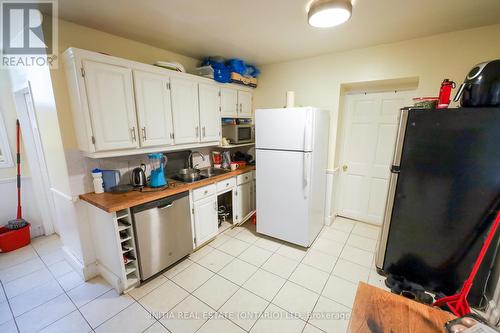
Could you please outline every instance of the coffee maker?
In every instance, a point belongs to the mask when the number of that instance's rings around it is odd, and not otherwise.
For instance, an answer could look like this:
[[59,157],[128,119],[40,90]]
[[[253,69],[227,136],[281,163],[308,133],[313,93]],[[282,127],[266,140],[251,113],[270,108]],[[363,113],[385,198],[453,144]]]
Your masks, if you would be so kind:
[[455,102],[459,100],[462,107],[500,107],[500,59],[495,60],[481,63],[473,67],[467,75],[466,78],[460,87],[454,99]]

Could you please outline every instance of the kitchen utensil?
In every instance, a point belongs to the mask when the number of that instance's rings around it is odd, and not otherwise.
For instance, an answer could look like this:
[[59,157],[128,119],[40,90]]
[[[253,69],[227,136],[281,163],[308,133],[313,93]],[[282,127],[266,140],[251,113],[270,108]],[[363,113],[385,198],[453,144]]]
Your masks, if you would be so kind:
[[178,177],[179,177],[181,181],[186,181],[188,182],[199,179],[200,177],[200,171],[199,169],[191,168],[186,168],[184,169],[180,169],[178,173]]
[[16,122],[16,137],[17,159],[17,214],[16,219],[11,220],[4,226],[0,227],[0,253],[9,252],[20,248],[29,244],[30,242],[30,224],[22,218],[21,197],[21,177],[20,162],[21,164],[20,155],[20,125],[18,119]]
[[455,86],[455,82],[448,80],[450,79],[446,79],[442,82],[440,90],[438,103],[437,108],[439,109],[448,108],[448,107],[450,103],[451,90],[456,87]]
[[120,177],[120,172],[117,170],[102,170],[102,174],[104,190],[105,192],[109,192],[112,187],[119,185],[121,176]]
[[165,155],[161,153],[154,153],[148,155],[149,159],[151,173],[150,176],[150,186],[154,188],[159,187],[164,187],[167,183],[164,173],[164,168],[167,162],[167,159]]
[[7,222],[6,228],[10,230],[15,230],[20,229],[26,226],[30,226],[28,222],[22,218],[21,195],[21,171],[20,167],[21,163],[20,156],[20,124],[18,119],[16,122],[16,138],[17,160],[17,214],[16,219],[11,220]]
[[464,316],[471,313],[471,310],[467,300],[468,295],[472,287],[476,275],[482,263],[490,244],[494,237],[500,223],[500,210],[499,208],[496,216],[478,257],[468,278],[465,282],[460,292],[457,294],[439,299],[432,305],[439,307],[446,305],[456,316]]
[[146,171],[146,165],[141,163],[140,167],[137,167],[132,170],[130,177],[130,182],[132,186],[137,187],[142,187],[146,186],[147,181],[145,173]]
[[461,107],[495,107],[500,106],[500,59],[491,61],[480,63],[470,70],[454,98],[454,101],[461,100]]
[[221,153],[216,151],[213,151],[212,154],[212,161],[214,165],[219,164],[221,164],[222,158]]
[[233,171],[237,170],[240,166],[239,164],[235,162],[231,162],[230,164],[230,168],[232,172]]
[[225,151],[224,153],[223,151],[222,164],[222,168],[226,169],[230,167],[231,160],[230,153],[229,151]]

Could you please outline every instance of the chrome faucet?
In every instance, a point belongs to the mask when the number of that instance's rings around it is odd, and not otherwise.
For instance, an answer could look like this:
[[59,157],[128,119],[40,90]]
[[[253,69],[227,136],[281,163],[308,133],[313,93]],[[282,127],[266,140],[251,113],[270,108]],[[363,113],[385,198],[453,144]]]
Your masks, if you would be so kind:
[[193,155],[197,154],[201,157],[204,162],[205,160],[205,156],[201,153],[197,151],[193,151],[189,154],[188,159],[188,168],[193,168],[193,158],[192,160]]

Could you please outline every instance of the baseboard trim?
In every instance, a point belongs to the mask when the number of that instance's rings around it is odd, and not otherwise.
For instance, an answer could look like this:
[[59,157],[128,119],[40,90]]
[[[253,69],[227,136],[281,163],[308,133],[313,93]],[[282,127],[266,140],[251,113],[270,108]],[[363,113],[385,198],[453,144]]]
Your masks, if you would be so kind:
[[86,281],[90,280],[98,275],[98,271],[95,263],[87,265],[82,264],[68,249],[67,247],[63,246],[62,250],[65,258],[75,271]]
[[120,294],[124,291],[121,281],[121,279],[101,264],[97,263],[97,269],[102,278],[105,280]]

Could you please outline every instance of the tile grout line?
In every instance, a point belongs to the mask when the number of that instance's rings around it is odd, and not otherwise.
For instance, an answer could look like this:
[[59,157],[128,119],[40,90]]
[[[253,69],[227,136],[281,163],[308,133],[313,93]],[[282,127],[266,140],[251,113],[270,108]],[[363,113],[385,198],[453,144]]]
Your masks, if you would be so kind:
[[[315,309],[319,301],[328,282],[328,281],[333,274],[333,270],[334,270],[337,264],[341,254],[347,244],[348,240],[352,233],[353,228],[354,230],[355,222],[351,230],[348,235],[348,237],[344,243],[341,252],[340,250],[340,254],[337,258],[333,268],[332,269],[328,279],[324,285],[321,291],[320,296],[316,301],[315,306],[314,304],[313,311]],[[307,323],[317,328],[316,326],[311,323],[309,323],[310,317],[310,315],[308,319],[307,318]],[[333,301],[336,303],[344,305],[336,301],[332,300]],[[324,296],[322,297],[326,297],[327,299],[331,299],[325,296]],[[352,308],[349,309],[352,311]],[[334,222],[332,224],[336,222],[334,220]]]
[[[70,301],[74,306],[91,329],[93,331],[95,330],[85,317],[73,300],[68,294],[54,274],[49,268],[49,266],[43,260],[41,256],[36,249],[36,248],[33,247],[36,253],[54,279],[58,284],[63,291],[65,295]],[[58,321],[62,319],[73,312],[75,311],[71,311],[70,313],[60,318],[41,328],[40,329],[40,330],[44,329]],[[103,295],[104,293],[93,299],[93,300]],[[58,297],[63,294],[61,294],[52,299],[54,299]],[[41,305],[43,305],[47,303],[46,301],[45,303]],[[91,302],[86,303],[87,304]],[[53,252],[55,251],[50,251]],[[110,290],[106,291],[107,292]]]
[[15,319],[15,317],[10,303],[8,298],[2,281],[0,279],[0,285],[6,298],[7,305],[9,306],[9,309],[12,316],[12,320],[13,320],[17,330],[17,332],[20,332],[17,322]]

